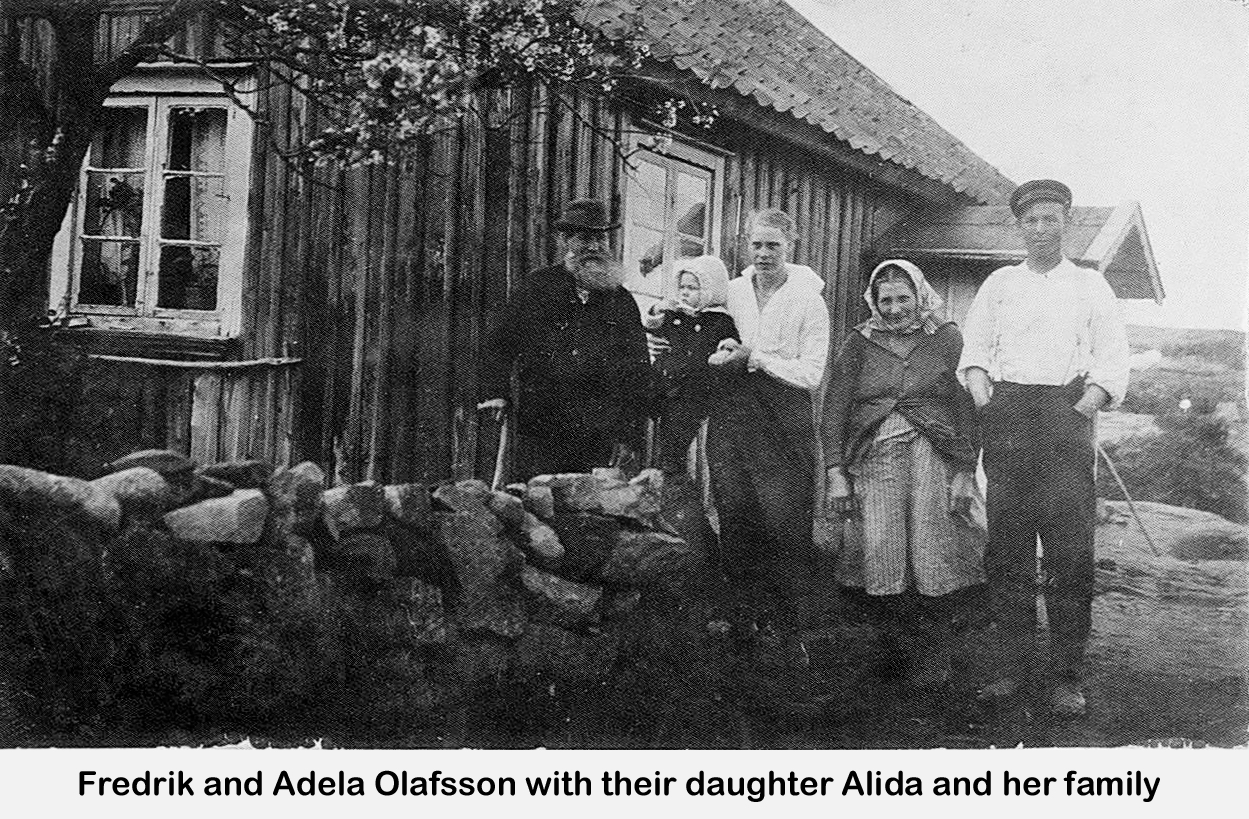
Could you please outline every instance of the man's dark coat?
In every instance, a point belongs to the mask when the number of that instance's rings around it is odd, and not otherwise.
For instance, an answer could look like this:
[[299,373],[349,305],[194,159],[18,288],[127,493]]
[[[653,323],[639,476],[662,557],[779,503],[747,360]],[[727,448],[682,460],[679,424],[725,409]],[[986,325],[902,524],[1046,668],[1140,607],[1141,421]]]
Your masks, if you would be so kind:
[[587,449],[592,460],[585,467],[607,465],[595,462],[617,442],[640,448],[644,423],[653,405],[652,379],[645,334],[635,300],[622,286],[609,291],[591,291],[585,304],[579,299],[571,273],[561,264],[533,271],[525,285],[517,289],[487,340],[480,395],[485,398],[510,396],[510,373],[516,364],[519,384],[517,425],[520,436],[548,441],[562,449]]

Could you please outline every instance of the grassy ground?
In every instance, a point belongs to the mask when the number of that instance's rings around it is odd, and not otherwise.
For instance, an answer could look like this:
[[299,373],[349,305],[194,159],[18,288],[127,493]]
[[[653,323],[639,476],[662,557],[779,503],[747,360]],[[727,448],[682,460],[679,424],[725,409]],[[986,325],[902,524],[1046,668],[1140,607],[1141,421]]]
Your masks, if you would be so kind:
[[[236,742],[248,735],[254,745],[303,745],[319,740],[330,746],[379,747],[496,747],[847,748],[1119,746],[1133,744],[1203,744],[1227,746],[1249,743],[1249,583],[1242,551],[1210,553],[1235,559],[1207,560],[1153,558],[1135,523],[1103,524],[1098,531],[1098,587],[1089,652],[1088,713],[1078,720],[1057,720],[1044,708],[1045,680],[1034,680],[1036,696],[991,709],[976,702],[975,691],[993,677],[996,632],[976,605],[963,610],[951,686],[941,698],[922,697],[899,683],[882,681],[872,672],[878,658],[876,629],[827,581],[828,567],[819,572],[808,607],[812,624],[804,635],[812,662],[809,671],[765,672],[738,666],[723,641],[705,633],[705,611],[696,606],[651,612],[620,662],[616,680],[591,690],[554,690],[520,680],[504,681],[499,700],[471,708],[446,730],[380,738],[363,734],[347,720],[252,731],[240,725],[150,736],[105,734],[41,735],[20,720],[11,691],[0,686],[0,745],[197,745]],[[1165,551],[1185,536],[1185,524],[1160,510],[1144,510],[1153,538]]]

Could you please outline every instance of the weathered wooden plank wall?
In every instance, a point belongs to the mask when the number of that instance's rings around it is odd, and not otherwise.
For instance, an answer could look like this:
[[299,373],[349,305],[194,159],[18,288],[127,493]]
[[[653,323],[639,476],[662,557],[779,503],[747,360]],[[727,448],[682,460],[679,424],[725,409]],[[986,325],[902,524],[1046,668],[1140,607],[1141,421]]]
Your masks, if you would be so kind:
[[722,254],[731,271],[739,270],[750,264],[745,226],[750,212],[771,206],[787,211],[795,220],[799,236],[792,261],[810,266],[824,278],[834,341],[862,317],[865,256],[875,239],[891,226],[908,207],[905,197],[854,172],[850,172],[785,141],[740,126],[730,130],[722,145],[732,152],[727,161]]
[[[311,458],[331,467],[339,480],[428,480],[487,472],[494,442],[479,435],[475,410],[482,337],[510,289],[524,282],[525,273],[549,262],[554,248],[549,224],[565,201],[579,196],[603,197],[620,216],[626,168],[619,152],[629,119],[621,109],[600,99],[553,95],[544,88],[522,88],[483,97],[480,117],[454,122],[396,161],[359,170],[295,169],[286,154],[319,130],[315,114],[287,78],[259,73],[256,130],[239,360],[299,360],[298,366],[173,373],[150,367],[132,371],[166,398],[163,441],[205,457]],[[812,136],[789,143],[780,129],[727,118],[699,138],[725,155],[720,251],[732,271],[746,266],[745,219],[752,209],[777,206],[794,215],[801,237],[794,258],[824,276],[835,340],[860,316],[864,251],[909,205],[905,195],[810,149]],[[223,53],[221,33],[206,20],[190,26],[178,41],[188,53],[205,56]],[[101,26],[100,57],[110,53],[137,31],[138,16],[116,12]],[[25,28],[27,52],[37,57],[45,44],[36,23]],[[125,439],[156,443],[158,425],[147,422],[144,433],[126,433]]]
[[[332,457],[342,480],[421,480],[485,473],[492,464],[494,440],[479,442],[476,411],[481,350],[488,325],[525,273],[549,261],[552,237],[546,224],[565,200],[578,196],[601,195],[618,200],[619,159],[610,140],[622,132],[621,115],[592,100],[553,97],[541,89],[518,89],[482,97],[480,116],[450,124],[410,157],[343,175],[343,184],[312,206],[342,210],[342,220],[314,215],[313,223],[328,224],[330,240],[342,250],[323,255],[324,275],[303,276],[304,304],[325,303],[334,321],[307,330],[322,336],[299,345],[309,362],[302,373],[304,407],[300,411],[321,434],[319,442],[302,435],[302,454],[324,460]],[[268,222],[285,209],[269,204],[261,218]],[[299,270],[286,268],[279,277],[299,276]]]

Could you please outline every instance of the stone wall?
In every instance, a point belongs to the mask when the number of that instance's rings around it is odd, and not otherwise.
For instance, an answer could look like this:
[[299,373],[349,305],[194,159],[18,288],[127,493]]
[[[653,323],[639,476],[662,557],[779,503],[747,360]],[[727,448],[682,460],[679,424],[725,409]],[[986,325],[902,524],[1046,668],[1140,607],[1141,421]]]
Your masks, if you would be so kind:
[[[661,518],[662,475],[649,469],[630,481],[615,471],[545,476],[495,492],[476,479],[438,485],[360,483],[326,488],[323,471],[312,462],[276,470],[259,460],[198,466],[175,452],[148,450],[114,461],[105,476],[89,481],[0,465],[0,566],[6,670],[25,711],[48,724],[100,733],[122,726],[147,729],[341,722],[355,732],[456,737],[467,721],[511,717],[520,692],[581,693],[616,684],[635,663],[640,634],[696,626],[672,614],[688,608],[705,563],[700,549],[673,531]],[[662,673],[680,676],[683,659],[678,650]]]

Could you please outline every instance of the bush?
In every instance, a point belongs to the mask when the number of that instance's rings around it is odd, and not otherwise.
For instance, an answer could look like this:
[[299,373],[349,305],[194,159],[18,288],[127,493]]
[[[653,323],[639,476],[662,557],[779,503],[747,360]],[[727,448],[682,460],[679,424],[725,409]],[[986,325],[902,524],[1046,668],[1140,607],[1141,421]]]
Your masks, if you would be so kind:
[[[1147,500],[1213,512],[1236,522],[1249,522],[1245,455],[1229,441],[1230,430],[1225,421],[1206,414],[1171,414],[1156,417],[1163,434],[1142,441],[1130,439],[1116,446],[1106,447],[1134,500]],[[1103,468],[1099,473],[1099,495],[1116,499],[1122,494],[1109,471]]]

